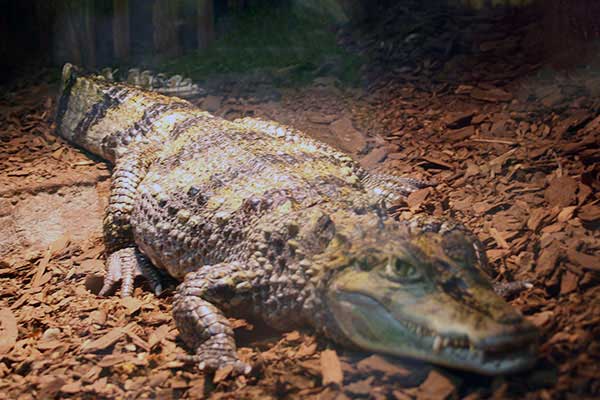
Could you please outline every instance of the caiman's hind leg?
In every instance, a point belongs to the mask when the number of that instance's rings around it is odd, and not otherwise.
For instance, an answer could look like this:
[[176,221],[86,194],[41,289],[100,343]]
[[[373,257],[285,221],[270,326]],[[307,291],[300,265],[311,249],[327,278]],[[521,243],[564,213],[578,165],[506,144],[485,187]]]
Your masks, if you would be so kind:
[[145,175],[151,162],[155,159],[156,150],[148,144],[141,145],[119,159],[114,169],[113,174],[110,197],[103,224],[107,258],[107,272],[102,289],[99,294],[103,296],[109,293],[120,280],[121,282],[121,297],[131,296],[133,289],[133,281],[135,277],[141,275],[148,279],[155,293],[159,294],[162,289],[159,274],[145,257],[137,249],[134,243],[131,222],[131,216],[137,196],[138,185]]
[[173,310],[174,319],[184,342],[191,348],[195,349],[195,355],[182,357],[185,361],[197,362],[201,370],[213,371],[226,366],[231,365],[235,374],[249,374],[251,366],[243,362],[238,358],[232,329],[228,319],[224,316],[222,309],[239,305],[250,292],[252,287],[250,283],[255,277],[252,271],[246,270],[242,265],[234,263],[201,267],[198,271],[187,274],[183,283],[179,286],[174,299]]

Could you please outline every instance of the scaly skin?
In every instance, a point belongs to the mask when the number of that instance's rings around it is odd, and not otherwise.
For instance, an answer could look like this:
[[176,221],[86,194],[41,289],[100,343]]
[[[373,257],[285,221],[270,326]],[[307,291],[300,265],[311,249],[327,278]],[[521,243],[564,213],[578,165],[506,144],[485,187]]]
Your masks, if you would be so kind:
[[289,329],[308,325],[338,342],[367,350],[421,359],[448,366],[489,374],[507,373],[529,367],[534,361],[535,328],[497,294],[481,271],[486,260],[474,236],[456,224],[429,219],[403,224],[388,219],[384,200],[410,193],[425,184],[411,179],[369,175],[343,154],[292,129],[271,122],[249,119],[228,122],[201,111],[184,101],[122,85],[114,85],[99,77],[81,75],[69,64],[63,70],[63,84],[57,117],[58,134],[116,164],[110,202],[104,222],[108,256],[106,284],[101,294],[107,293],[118,279],[123,280],[121,295],[131,295],[133,276],[138,273],[149,277],[156,291],[160,291],[157,272],[148,267],[148,259],[157,268],[182,281],[174,298],[173,313],[182,338],[196,353],[188,358],[207,370],[232,365],[236,373],[247,373],[250,367],[238,359],[232,330],[224,314],[232,310],[259,316],[276,328]]

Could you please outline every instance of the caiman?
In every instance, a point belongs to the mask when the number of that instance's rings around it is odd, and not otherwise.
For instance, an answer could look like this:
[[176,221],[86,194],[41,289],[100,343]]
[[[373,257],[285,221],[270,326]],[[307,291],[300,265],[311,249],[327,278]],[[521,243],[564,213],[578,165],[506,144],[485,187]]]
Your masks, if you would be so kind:
[[249,117],[230,122],[206,113],[184,100],[109,81],[101,76],[85,74],[69,64],[64,67],[56,120],[59,135],[114,164],[111,192],[104,222],[108,269],[100,296],[120,288],[122,297],[132,295],[134,276],[144,275],[158,294],[162,289],[159,270],[180,281],[173,302],[173,316],[182,339],[195,353],[187,357],[207,371],[231,365],[235,373],[248,373],[251,367],[238,358],[232,328],[225,314],[236,312],[261,318],[276,329],[311,328],[340,344],[369,351],[424,360],[440,365],[492,375],[527,369],[536,360],[536,328],[494,291],[491,281],[483,272],[486,261],[481,245],[466,229],[452,222],[427,218],[402,223],[389,217],[385,200],[405,195],[422,186],[418,180],[367,173],[348,156],[289,127]]

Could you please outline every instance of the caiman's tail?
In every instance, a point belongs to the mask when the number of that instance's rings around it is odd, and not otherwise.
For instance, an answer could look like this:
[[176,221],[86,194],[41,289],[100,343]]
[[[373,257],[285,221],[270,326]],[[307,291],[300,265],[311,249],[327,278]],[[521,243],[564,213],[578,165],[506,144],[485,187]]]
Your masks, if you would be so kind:
[[187,101],[141,90],[132,86],[110,82],[101,76],[84,74],[76,67],[67,63],[63,68],[56,118],[57,134],[92,153],[112,163],[122,154],[126,152],[130,143],[144,139],[160,141],[164,139],[163,134],[177,119],[176,111],[193,107]]

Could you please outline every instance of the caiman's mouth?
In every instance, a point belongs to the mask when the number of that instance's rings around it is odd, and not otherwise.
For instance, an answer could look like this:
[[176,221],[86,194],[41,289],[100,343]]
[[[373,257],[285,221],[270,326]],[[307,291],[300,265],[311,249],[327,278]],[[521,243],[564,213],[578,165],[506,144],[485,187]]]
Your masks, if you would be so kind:
[[523,324],[523,329],[517,327],[507,334],[486,337],[476,341],[471,340],[467,334],[438,332],[405,316],[401,319],[392,313],[382,304],[368,295],[354,292],[338,291],[336,300],[332,304],[337,321],[347,338],[361,348],[397,356],[411,357],[454,368],[490,375],[496,375],[517,372],[531,367],[535,360],[537,331],[527,324]]

